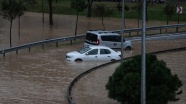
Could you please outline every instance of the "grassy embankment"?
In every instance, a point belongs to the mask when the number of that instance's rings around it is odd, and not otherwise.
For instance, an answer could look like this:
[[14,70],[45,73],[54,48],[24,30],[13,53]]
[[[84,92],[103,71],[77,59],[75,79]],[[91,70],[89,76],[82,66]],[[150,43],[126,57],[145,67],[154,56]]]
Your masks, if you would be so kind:
[[[167,3],[161,4],[154,3],[153,5],[151,4],[149,4],[148,9],[148,16],[149,20],[155,20],[166,21],[166,16],[163,11],[166,4]],[[76,15],[76,14],[75,10],[71,9],[70,4],[70,0],[57,0],[58,1],[56,4],[56,0],[55,0],[53,2],[53,12],[56,14]],[[125,18],[130,19],[137,19],[138,13],[134,8],[136,8],[138,4],[139,3],[130,3],[126,2],[125,4],[127,4],[130,9],[129,11],[125,11]],[[119,2],[102,2],[104,3],[109,7],[112,9],[113,9],[114,13],[112,16],[114,18],[121,18],[121,12],[118,11],[116,7],[118,3]],[[36,0],[36,4],[33,5],[27,4],[27,11],[36,12],[41,12],[41,0]],[[186,11],[185,6],[186,8],[186,3],[184,2],[182,2],[181,5],[183,8],[183,14],[179,15],[180,22],[181,21],[186,21],[186,14],[184,12]],[[172,16],[171,21],[177,21],[178,17],[177,13],[176,15],[176,11],[175,9],[175,14]],[[48,10],[48,5],[47,1],[45,1],[44,6],[44,10],[47,14]],[[85,11],[80,13],[80,15],[86,16],[87,12],[87,8]],[[94,1],[93,6],[97,3],[101,3],[99,2],[95,2]]]

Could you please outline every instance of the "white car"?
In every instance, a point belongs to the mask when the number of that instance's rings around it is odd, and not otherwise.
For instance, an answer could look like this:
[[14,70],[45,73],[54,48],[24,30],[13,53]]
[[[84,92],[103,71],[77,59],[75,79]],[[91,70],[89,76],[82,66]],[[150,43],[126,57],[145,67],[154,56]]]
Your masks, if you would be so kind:
[[67,53],[65,58],[67,59],[65,60],[74,61],[111,61],[120,60],[121,58],[121,53],[120,51],[116,51],[108,47],[104,46],[89,46],[91,47],[86,47],[78,51],[75,51]]

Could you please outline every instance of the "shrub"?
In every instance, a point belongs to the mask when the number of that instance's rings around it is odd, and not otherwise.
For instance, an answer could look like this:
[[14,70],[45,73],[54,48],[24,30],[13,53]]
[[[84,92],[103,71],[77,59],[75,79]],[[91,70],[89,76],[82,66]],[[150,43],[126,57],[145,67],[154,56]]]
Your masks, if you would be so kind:
[[[166,104],[170,101],[177,101],[176,95],[180,94],[182,93],[178,93],[179,88],[182,86],[182,83],[177,76],[178,75],[172,75],[171,71],[170,69],[166,67],[166,63],[162,60],[158,60],[156,56],[148,54],[147,56],[146,54],[146,93],[147,101],[146,99],[147,104]],[[139,54],[138,56],[134,56],[131,60],[124,61],[120,66],[116,68],[116,70],[113,74],[113,75],[109,77],[109,80],[106,86],[106,88],[109,92],[108,96],[111,98],[120,102],[123,104],[140,104],[141,86],[141,61],[141,57]]]

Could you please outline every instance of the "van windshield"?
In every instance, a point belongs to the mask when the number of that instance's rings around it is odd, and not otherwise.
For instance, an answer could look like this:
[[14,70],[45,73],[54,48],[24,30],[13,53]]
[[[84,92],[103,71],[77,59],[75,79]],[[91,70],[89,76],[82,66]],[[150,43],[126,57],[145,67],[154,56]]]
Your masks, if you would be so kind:
[[91,33],[87,33],[86,36],[86,40],[88,40],[90,42],[97,42],[97,35]]

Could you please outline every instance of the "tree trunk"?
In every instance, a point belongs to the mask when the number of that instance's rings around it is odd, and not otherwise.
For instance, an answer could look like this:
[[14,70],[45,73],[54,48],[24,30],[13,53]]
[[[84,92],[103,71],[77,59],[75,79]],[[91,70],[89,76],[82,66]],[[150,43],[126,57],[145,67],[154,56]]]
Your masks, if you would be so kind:
[[76,24],[75,31],[75,37],[77,34],[77,30],[78,18],[79,12],[77,12]]
[[44,4],[43,0],[42,1],[42,21],[44,24],[44,5],[43,2]]
[[12,39],[11,35],[12,23],[12,19],[10,22],[10,47],[12,47],[12,44],[11,37]]
[[146,21],[148,21],[148,14],[147,10],[148,6],[148,3],[147,3],[145,8],[146,8],[145,12],[146,16]]
[[20,16],[18,16],[18,22],[19,26],[18,24],[18,28],[19,40],[20,38]]
[[49,6],[49,24],[52,25],[53,25],[53,11],[52,4],[52,0],[48,0]]
[[[167,26],[169,23],[169,17],[167,15]],[[167,32],[167,27],[166,29],[166,34]]]
[[87,17],[91,17],[92,14],[91,5],[88,5],[88,10]]
[[[140,12],[139,14],[140,11],[138,9],[138,28],[139,28],[139,24],[140,16]],[[138,30],[137,35],[139,35],[139,31]],[[138,3],[138,7],[139,9],[139,1]]]
[[104,17],[100,18],[102,19],[103,30],[105,30],[104,21],[103,23]]
[[147,9],[148,11],[148,6],[150,2],[150,0],[148,0],[146,4],[146,12],[145,10],[146,14],[146,21],[150,20],[148,18],[148,13]]
[[87,17],[91,17],[92,15],[92,6],[93,0],[88,0],[88,10]]

